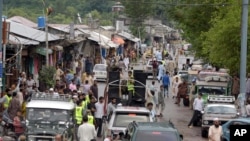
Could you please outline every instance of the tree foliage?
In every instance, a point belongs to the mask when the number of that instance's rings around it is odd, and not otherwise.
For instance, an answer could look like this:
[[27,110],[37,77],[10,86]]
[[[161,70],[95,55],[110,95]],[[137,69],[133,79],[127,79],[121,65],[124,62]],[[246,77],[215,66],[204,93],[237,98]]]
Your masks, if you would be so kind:
[[55,80],[53,79],[56,72],[56,71],[55,67],[51,66],[47,67],[44,66],[40,72],[39,70],[39,81],[43,82],[46,86],[47,88],[51,88],[51,87],[53,88],[55,84]]
[[[202,46],[203,46],[202,51],[204,54],[208,54],[208,58],[210,62],[220,66],[225,67],[230,69],[232,73],[239,73],[240,63],[240,58],[241,36],[241,6],[240,6],[238,1],[232,0],[230,0],[231,6],[228,6],[220,9],[211,21],[212,26],[207,32],[203,33],[201,37],[202,37],[203,41]],[[248,61],[250,59],[249,55],[248,57]],[[248,51],[249,49],[250,48],[248,44]],[[249,65],[248,65],[248,71],[249,69]]]
[[[154,2],[154,0],[149,0],[145,1],[147,2],[146,4],[144,0],[138,0],[134,1],[128,0],[130,1],[122,1],[123,6],[124,4],[126,16],[131,19],[130,28],[131,32],[135,35],[138,35],[138,30],[140,30],[141,34],[144,34],[145,29],[144,31],[143,25],[144,20],[152,16],[153,14],[154,8],[152,4],[149,3]],[[142,28],[143,30],[141,30]]]
[[42,1],[43,0],[4,0],[4,14],[8,16],[8,17],[17,16],[22,16],[31,20],[35,22],[37,21],[37,17],[45,15],[45,11],[46,7],[50,7],[54,8],[53,9],[53,13],[49,16],[49,22],[52,23],[61,23],[68,24],[73,22],[78,24],[78,20],[77,15],[79,13],[83,19],[85,15],[90,12],[95,10],[99,12],[99,19],[100,23],[107,24],[111,23],[113,17],[111,16],[105,16],[108,15],[106,14],[111,12],[111,7],[113,6],[114,2],[115,1],[99,0],[52,0],[54,1],[48,0],[44,0],[46,5],[46,6],[45,8]]

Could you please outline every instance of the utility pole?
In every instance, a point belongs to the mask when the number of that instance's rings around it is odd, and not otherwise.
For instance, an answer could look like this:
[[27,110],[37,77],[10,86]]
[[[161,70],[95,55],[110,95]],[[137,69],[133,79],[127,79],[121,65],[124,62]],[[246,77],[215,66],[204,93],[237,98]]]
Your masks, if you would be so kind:
[[45,20],[45,32],[46,32],[45,36],[46,44],[46,65],[48,68],[49,64],[49,56],[48,52],[49,48],[48,35],[48,16],[46,13]]
[[3,34],[2,30],[3,32],[3,23],[2,25],[3,22],[2,17],[3,13],[2,15],[3,11],[3,0],[0,0],[0,14],[1,18],[0,27],[0,42],[1,40],[0,45],[0,78],[1,80],[0,85],[1,89],[0,87],[0,93],[2,93],[3,89],[2,91],[3,80],[2,82],[3,76],[2,78],[3,74],[3,67],[2,69],[3,63],[3,55],[2,48],[3,50],[2,43],[2,38],[3,40],[2,36],[3,38],[2,32]]
[[241,30],[241,43],[240,66],[240,93],[241,93],[243,97],[241,99],[241,108],[242,116],[244,116],[246,115],[245,108],[246,89],[246,78],[247,54],[247,45],[248,21],[248,0],[242,0],[242,13]]

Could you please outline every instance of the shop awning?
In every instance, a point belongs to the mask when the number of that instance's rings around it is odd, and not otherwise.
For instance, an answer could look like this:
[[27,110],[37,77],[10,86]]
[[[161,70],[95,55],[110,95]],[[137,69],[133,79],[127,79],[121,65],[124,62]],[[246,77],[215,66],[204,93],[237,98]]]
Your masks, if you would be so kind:
[[87,34],[91,35],[88,37],[88,39],[96,42],[101,46],[105,47],[106,48],[116,48],[120,45],[118,44],[117,44],[112,41],[111,40],[111,39],[97,32],[87,30],[77,29],[80,31],[86,34]]
[[112,41],[117,44],[122,45],[126,42],[121,38],[119,37],[114,37]]
[[133,42],[135,42],[135,43],[140,41],[140,39],[135,37],[131,34],[123,31],[124,32],[119,32],[118,35],[124,38]]
[[48,52],[48,54],[52,54],[53,53],[52,49],[48,49],[48,50],[47,49],[43,47],[36,47],[35,49],[35,53],[39,53],[38,54],[46,56],[46,52],[47,50]]

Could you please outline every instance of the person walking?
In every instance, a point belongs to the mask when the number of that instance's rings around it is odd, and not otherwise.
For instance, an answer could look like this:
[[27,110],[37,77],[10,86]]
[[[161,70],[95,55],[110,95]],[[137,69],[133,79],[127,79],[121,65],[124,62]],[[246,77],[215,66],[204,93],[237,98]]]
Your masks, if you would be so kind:
[[128,71],[129,67],[129,62],[130,64],[129,59],[129,57],[127,56],[123,59],[125,67],[125,71]]
[[162,114],[165,108],[165,103],[164,96],[165,98],[164,91],[164,87],[162,84],[160,87],[160,91],[158,93],[158,102],[156,106],[156,108],[157,108],[159,112],[159,116],[162,117],[163,115]]
[[152,62],[153,73],[152,71],[153,75],[153,80],[157,79],[156,78],[158,67],[158,63],[155,57]]
[[162,78],[165,74],[165,68],[163,62],[159,62],[158,71],[158,75],[157,77],[159,84],[161,79],[162,81]]
[[172,97],[173,99],[177,97],[179,84],[181,83],[178,77],[175,77],[174,81],[172,83],[173,91],[172,89],[173,93],[172,91]]
[[164,93],[163,92],[164,96],[165,99],[166,94],[168,98],[169,96],[169,89],[170,81],[168,73],[169,74],[167,71],[164,76],[162,78],[163,89]]
[[247,100],[249,96],[250,98],[250,73],[248,73],[246,83],[246,98]]
[[108,118],[109,120],[111,116],[117,105],[116,102],[116,98],[112,97],[114,98],[111,98],[111,102],[109,103],[107,107],[107,112]]
[[247,100],[246,111],[247,118],[248,117],[250,117],[250,100]]
[[197,121],[198,116],[200,115],[202,110],[203,110],[204,104],[204,102],[202,98],[202,94],[200,92],[198,96],[196,99],[195,99],[193,104],[194,112],[192,117],[188,125],[189,128],[192,128],[192,124],[196,121]]
[[25,120],[24,119],[22,115],[22,113],[19,109],[19,111],[17,111],[16,115],[13,120],[13,124],[15,133],[17,138],[19,138],[19,136],[20,136],[25,132],[25,128],[23,127],[26,126],[21,123]]
[[186,80],[184,80],[181,84],[180,83],[178,87],[177,100],[175,104],[177,104],[179,107],[180,105],[181,98],[185,98],[185,97],[188,93],[188,84]]
[[99,97],[99,102],[95,103],[96,110],[95,112],[96,130],[97,128],[97,137],[101,137],[102,125],[102,119],[104,115],[104,97],[100,96],[102,97]]
[[190,109],[192,110],[193,108],[192,102],[193,103],[195,98],[197,97],[196,90],[196,79],[193,79],[192,82],[190,89],[189,98],[189,100],[191,104],[189,104]]
[[221,126],[218,118],[214,118],[213,121],[214,121],[214,125],[210,126],[209,129],[208,135],[209,141],[221,141],[221,136],[223,135],[222,126]]
[[239,88],[240,90],[240,80],[238,76],[236,75],[234,75],[233,79],[232,92],[232,93],[235,97],[235,99],[237,99],[239,92],[240,94]]
[[89,117],[85,116],[83,118],[83,124],[79,126],[79,128],[77,134],[79,141],[88,141],[92,140],[96,138],[96,131],[94,125],[88,123],[88,118]]
[[92,86],[90,88],[89,93],[93,95],[91,96],[94,96],[97,100],[98,96],[98,85],[97,80],[94,80],[94,82]]
[[81,125],[83,116],[84,114],[84,109],[82,105],[82,102],[80,101],[78,101],[76,102],[77,106],[75,108],[75,114],[76,126],[79,127]]
[[0,104],[3,104],[3,108],[5,108],[3,110],[7,109],[9,106],[10,102],[12,98],[11,92],[9,88],[6,88],[5,93],[5,95],[1,98],[0,99]]
[[19,110],[20,112],[21,110],[21,105],[19,100],[17,96],[17,92],[13,92],[12,97],[13,97],[11,101],[10,102],[8,109],[8,112],[10,119],[14,119],[14,118]]

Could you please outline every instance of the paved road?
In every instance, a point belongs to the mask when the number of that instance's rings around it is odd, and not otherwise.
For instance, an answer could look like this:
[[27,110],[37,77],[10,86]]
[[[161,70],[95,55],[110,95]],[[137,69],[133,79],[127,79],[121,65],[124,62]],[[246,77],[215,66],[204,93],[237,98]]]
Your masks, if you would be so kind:
[[[174,124],[175,126],[184,137],[184,141],[206,141],[209,139],[205,139],[201,137],[201,131],[200,127],[194,127],[191,129],[187,127],[188,123],[192,117],[193,111],[191,110],[187,107],[184,107],[181,103],[181,105],[179,108],[175,103],[174,105],[174,101],[170,96],[169,98],[165,98],[166,106],[166,107],[163,113],[164,117],[158,120],[161,121],[163,121],[162,122],[171,120]],[[105,83],[101,82],[99,82],[99,94],[102,95],[105,87]],[[141,65],[136,65],[138,66],[134,66],[134,69],[141,69],[144,67]],[[147,80],[147,84],[145,85],[149,86],[151,84],[152,80]],[[160,85],[157,81],[155,86],[159,88]],[[98,141],[103,141],[100,139],[98,139]]]

